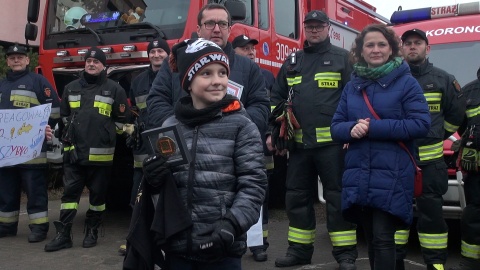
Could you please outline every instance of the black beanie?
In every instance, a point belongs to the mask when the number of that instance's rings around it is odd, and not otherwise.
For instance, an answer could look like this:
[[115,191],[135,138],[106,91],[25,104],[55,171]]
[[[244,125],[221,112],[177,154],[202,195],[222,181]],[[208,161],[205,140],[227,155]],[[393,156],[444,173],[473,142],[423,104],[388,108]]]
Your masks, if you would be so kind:
[[228,57],[220,47],[215,43],[205,39],[199,38],[195,39],[185,40],[173,46],[169,62],[172,71],[178,71],[181,82],[182,88],[188,92],[188,89],[193,79],[197,72],[207,65],[214,63],[218,63],[224,65],[227,70],[227,77],[230,73]]
[[170,48],[167,42],[163,39],[158,39],[156,40],[150,41],[147,48],[147,54],[149,55],[151,50],[154,48],[160,48],[164,50],[167,54],[170,54]]
[[89,58],[94,58],[101,62],[105,67],[106,65],[106,56],[104,52],[100,49],[96,47],[91,47],[87,52],[85,55],[85,61]]

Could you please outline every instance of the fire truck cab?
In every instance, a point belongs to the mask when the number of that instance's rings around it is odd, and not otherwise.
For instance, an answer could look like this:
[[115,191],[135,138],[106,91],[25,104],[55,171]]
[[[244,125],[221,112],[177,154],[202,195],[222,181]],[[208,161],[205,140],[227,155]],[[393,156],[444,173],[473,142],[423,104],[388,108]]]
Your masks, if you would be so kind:
[[[455,4],[437,7],[428,7],[419,9],[400,11],[394,12],[391,17],[392,27],[400,37],[406,31],[415,28],[425,31],[431,47],[429,59],[434,65],[454,75],[462,87],[476,78],[476,74],[480,64],[480,16],[480,2],[475,2],[460,4]],[[444,142],[444,154],[449,170],[450,177],[448,190],[444,197],[444,217],[452,219],[460,219],[465,205],[465,198],[463,188],[462,174],[456,166],[456,162],[453,151],[450,149],[452,142],[460,137],[456,134]]]
[[[199,0],[47,0],[43,19],[43,26],[40,30],[39,64],[36,70],[50,81],[61,97],[65,85],[78,78],[78,74],[84,67],[84,55],[89,47],[96,46],[100,48],[107,54],[107,77],[116,81],[128,92],[130,86],[130,82],[150,64],[147,55],[147,43],[156,38],[165,38],[170,46],[180,41],[195,36],[197,31],[197,15],[202,6],[209,3],[223,4],[231,14],[233,21],[229,40],[240,34],[244,34],[259,41],[257,48],[257,61],[261,67],[271,70],[276,75],[280,67],[289,54],[303,47],[303,18],[308,11],[316,9],[325,11],[331,19],[330,38],[334,45],[349,49],[359,30],[370,23],[387,23],[389,20],[377,14],[374,7],[360,0]],[[114,162],[114,177],[116,184],[111,188],[126,190],[131,186],[133,164],[132,155],[121,140],[118,140]],[[28,40],[35,40],[37,29],[33,23],[37,22],[40,0],[29,0],[28,21],[25,33]],[[61,162],[59,142],[49,154],[50,161]],[[125,195],[125,204],[127,204],[129,195]]]

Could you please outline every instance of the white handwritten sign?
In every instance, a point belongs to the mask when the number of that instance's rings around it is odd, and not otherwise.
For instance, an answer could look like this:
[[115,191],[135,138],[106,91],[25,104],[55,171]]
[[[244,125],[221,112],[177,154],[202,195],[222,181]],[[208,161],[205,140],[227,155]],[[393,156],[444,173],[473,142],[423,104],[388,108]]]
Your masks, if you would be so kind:
[[23,163],[33,159],[40,155],[42,146],[45,136],[45,130],[51,111],[51,104],[46,104],[26,109],[16,109],[0,110],[0,167],[9,166]]

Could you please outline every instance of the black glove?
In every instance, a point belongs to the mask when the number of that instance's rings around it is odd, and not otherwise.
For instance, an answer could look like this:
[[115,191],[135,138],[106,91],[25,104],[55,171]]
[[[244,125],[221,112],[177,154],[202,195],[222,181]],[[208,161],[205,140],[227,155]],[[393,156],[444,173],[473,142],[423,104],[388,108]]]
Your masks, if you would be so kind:
[[205,237],[205,240],[200,243],[199,251],[199,255],[203,258],[212,261],[226,257],[228,253],[228,251],[232,246],[234,242],[236,232],[233,223],[228,219],[223,219],[214,223],[214,231],[206,232],[198,234],[199,237]]
[[126,134],[127,134],[126,140],[126,144],[129,148],[138,150],[139,149],[140,149],[143,142],[142,141],[141,131],[137,125],[132,125],[133,131],[130,135],[126,132],[123,133]]
[[168,177],[172,177],[171,171],[167,162],[167,158],[159,154],[154,155],[150,156],[143,161],[143,169],[144,177],[149,184],[154,187],[158,187],[162,185]]

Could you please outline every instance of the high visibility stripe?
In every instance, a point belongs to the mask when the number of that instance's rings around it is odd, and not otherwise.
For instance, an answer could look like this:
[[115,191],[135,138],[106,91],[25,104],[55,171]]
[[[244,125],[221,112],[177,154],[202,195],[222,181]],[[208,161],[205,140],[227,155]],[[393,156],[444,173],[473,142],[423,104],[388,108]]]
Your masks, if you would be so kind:
[[315,230],[304,230],[292,227],[289,227],[288,237],[288,241],[289,241],[302,244],[311,244],[314,242],[315,238]]
[[348,246],[355,245],[357,244],[356,235],[356,230],[348,230],[350,231],[345,231],[331,232],[329,233],[331,241],[333,246]]
[[420,161],[424,161],[441,158],[443,157],[443,141],[434,144],[422,146],[419,147],[419,153]]
[[266,170],[270,170],[274,168],[274,165],[273,156],[264,156],[265,168]]
[[268,238],[268,230],[263,230],[262,232],[263,238]]
[[19,211],[4,212],[0,211],[0,223],[14,223],[19,221]]
[[106,205],[104,204],[97,206],[95,206],[90,204],[89,209],[93,211],[102,212],[100,211],[105,211],[106,207]]
[[335,72],[321,72],[323,73],[319,73],[315,74],[314,80],[332,80],[337,81],[341,80],[341,73]]
[[147,154],[144,154],[140,155],[136,155],[132,156],[134,157],[134,168],[141,168],[143,167],[143,163],[144,159],[148,157],[148,155]]
[[113,147],[109,148],[90,148],[89,153],[89,161],[99,161],[103,162],[108,161],[113,161],[113,156],[115,148]]
[[395,233],[395,244],[400,245],[404,245],[408,243],[409,235],[410,230],[397,230]]
[[276,107],[277,106],[275,106],[270,106],[272,112]]
[[447,248],[448,238],[448,233],[436,234],[432,234],[418,233],[420,245],[425,248],[432,249],[442,249]]
[[470,109],[466,110],[466,112],[467,118],[471,118],[480,114],[480,106]]
[[140,109],[145,109],[147,107],[146,100],[148,96],[149,95],[143,95],[141,96],[135,97],[136,106]]
[[31,160],[27,161],[21,164],[46,164],[47,162],[47,156],[46,152],[41,152],[38,156]]
[[444,129],[450,132],[456,132],[458,130],[459,126],[455,125],[452,124],[446,121],[444,121]]
[[56,108],[52,108],[51,111],[50,118],[53,119],[60,119],[60,108],[58,107]]
[[442,93],[424,93],[424,95],[428,103],[436,102],[440,102],[442,98]]
[[303,133],[302,129],[298,129],[294,130],[295,134],[294,141],[298,143],[303,143]]
[[60,209],[63,210],[77,210],[78,208],[78,203],[76,202],[72,202],[68,203],[62,203]]
[[331,142],[332,140],[330,131],[330,127],[323,127],[319,128],[316,128],[316,134],[317,142],[321,143],[322,142]]
[[462,240],[461,243],[461,252],[462,256],[469,258],[476,259],[480,259],[480,245],[477,245],[469,244]]
[[70,146],[66,146],[62,149],[64,149],[64,152],[70,151],[74,149],[75,149],[74,145]]
[[48,211],[44,211],[43,212],[33,213],[35,214],[30,214],[28,215],[30,222],[28,223],[33,224],[42,224],[47,223],[49,222],[48,215]]
[[68,98],[68,100],[70,108],[80,108],[81,100],[81,95],[69,95]]
[[123,126],[124,128],[124,124],[119,122],[115,122],[115,125],[116,133],[120,135],[124,133]]
[[39,105],[40,103],[35,92],[23,90],[12,90],[11,92],[10,101],[15,101],[28,103],[32,104]]
[[298,77],[288,78],[287,77],[287,82],[288,86],[292,86],[298,84],[300,84],[302,80],[302,76],[296,76]]
[[95,102],[103,103],[111,105],[114,103],[114,99],[110,97],[101,96],[99,95],[95,95]]

